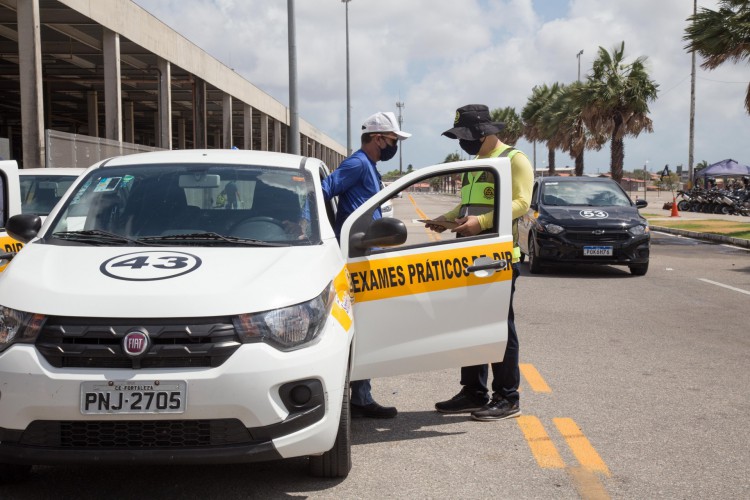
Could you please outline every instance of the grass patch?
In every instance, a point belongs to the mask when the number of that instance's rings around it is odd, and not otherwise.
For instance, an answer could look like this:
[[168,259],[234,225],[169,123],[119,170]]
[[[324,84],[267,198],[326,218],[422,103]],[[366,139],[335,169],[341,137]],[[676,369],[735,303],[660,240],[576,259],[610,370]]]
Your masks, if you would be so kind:
[[[696,232],[717,234],[744,239],[750,239],[750,223],[720,220],[700,219],[702,220],[684,220],[686,221],[664,219],[663,215],[657,216],[652,214],[643,214],[649,221],[651,225],[679,229]],[[656,216],[660,220],[650,220]]]

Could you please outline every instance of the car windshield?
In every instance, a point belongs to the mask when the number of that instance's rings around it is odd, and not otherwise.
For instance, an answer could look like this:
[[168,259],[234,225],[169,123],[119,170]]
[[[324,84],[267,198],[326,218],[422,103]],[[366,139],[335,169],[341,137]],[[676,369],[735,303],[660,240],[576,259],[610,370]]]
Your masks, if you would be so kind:
[[233,246],[253,244],[264,246],[317,244],[320,240],[312,176],[303,170],[244,165],[160,164],[111,167],[92,170],[66,201],[48,233],[54,241],[64,240],[69,244],[114,245],[210,246]]
[[29,174],[20,175],[20,184],[22,207],[22,213],[44,216],[48,215],[73,182],[77,179],[77,175],[63,174],[45,174]]
[[631,202],[619,186],[612,182],[557,182],[553,181],[542,184],[541,203],[546,206],[591,206],[595,207],[612,206],[631,206]]

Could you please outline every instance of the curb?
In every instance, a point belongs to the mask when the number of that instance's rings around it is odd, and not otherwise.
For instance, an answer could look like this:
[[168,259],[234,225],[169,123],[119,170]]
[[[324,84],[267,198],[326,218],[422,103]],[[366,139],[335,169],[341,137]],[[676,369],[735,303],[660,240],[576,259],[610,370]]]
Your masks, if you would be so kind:
[[663,232],[696,239],[720,243],[724,243],[746,248],[750,248],[750,240],[725,236],[723,235],[707,233],[702,233],[667,227],[656,226],[649,224],[650,229],[653,231]]

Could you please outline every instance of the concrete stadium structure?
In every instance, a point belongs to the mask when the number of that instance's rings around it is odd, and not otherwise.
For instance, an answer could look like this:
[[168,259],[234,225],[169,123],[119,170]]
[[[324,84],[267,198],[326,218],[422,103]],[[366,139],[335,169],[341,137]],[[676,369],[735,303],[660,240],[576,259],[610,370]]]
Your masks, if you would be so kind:
[[[84,138],[115,146],[120,152],[151,148],[173,149],[232,148],[286,151],[290,125],[290,110],[130,0],[0,0],[0,137],[9,160],[16,159],[23,168],[50,166],[87,166],[96,159],[89,156],[52,155],[52,140],[74,143]],[[345,157],[346,148],[300,118],[299,125],[301,154],[319,158],[334,167]]]

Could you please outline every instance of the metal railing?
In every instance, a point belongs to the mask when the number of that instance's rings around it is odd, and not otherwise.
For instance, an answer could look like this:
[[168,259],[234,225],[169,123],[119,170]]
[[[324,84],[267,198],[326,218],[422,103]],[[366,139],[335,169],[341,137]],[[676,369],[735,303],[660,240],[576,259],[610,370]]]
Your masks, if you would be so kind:
[[110,157],[151,151],[164,150],[159,148],[136,144],[120,142],[113,140],[83,135],[60,132],[47,129],[45,133],[46,157],[46,167],[71,167],[86,168],[99,161]]

